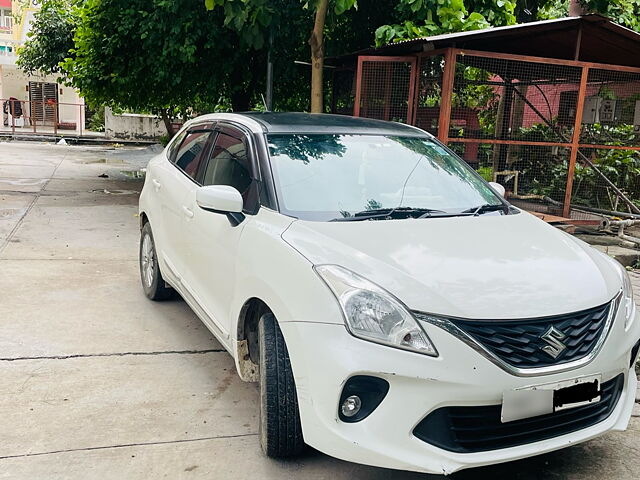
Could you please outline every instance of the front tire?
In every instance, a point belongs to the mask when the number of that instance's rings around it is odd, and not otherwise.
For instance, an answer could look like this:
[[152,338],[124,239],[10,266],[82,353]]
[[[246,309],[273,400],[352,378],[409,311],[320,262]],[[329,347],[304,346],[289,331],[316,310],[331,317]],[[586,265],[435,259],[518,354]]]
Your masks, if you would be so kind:
[[156,301],[169,299],[174,295],[174,290],[167,286],[161,274],[158,262],[153,234],[149,222],[146,222],[141,231],[141,235],[139,253],[139,260],[141,281],[145,295],[150,299]]
[[305,446],[303,438],[298,405],[296,388],[288,352],[283,335],[273,314],[263,314],[259,321],[258,332],[260,362],[259,367],[260,401],[260,441],[262,449],[267,456],[274,458],[292,457],[300,453]]

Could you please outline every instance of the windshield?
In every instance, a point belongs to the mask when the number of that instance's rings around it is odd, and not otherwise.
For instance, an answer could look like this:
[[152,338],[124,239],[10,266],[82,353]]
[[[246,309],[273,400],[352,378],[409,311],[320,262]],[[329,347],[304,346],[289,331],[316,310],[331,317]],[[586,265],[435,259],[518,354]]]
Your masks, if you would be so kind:
[[485,205],[503,205],[502,201],[472,169],[442,146],[426,137],[362,135],[290,134],[272,134],[267,137],[280,212],[302,219],[324,221],[352,217],[386,209],[424,209],[432,211],[455,213]]

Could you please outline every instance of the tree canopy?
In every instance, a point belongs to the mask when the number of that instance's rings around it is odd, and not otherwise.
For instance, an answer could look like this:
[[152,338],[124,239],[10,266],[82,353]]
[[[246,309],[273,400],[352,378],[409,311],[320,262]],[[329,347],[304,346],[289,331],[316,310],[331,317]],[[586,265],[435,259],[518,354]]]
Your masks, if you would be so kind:
[[[275,110],[308,110],[310,95],[310,68],[295,61],[309,62],[311,37],[318,8],[324,3],[327,8],[321,39],[322,55],[333,56],[407,38],[511,24],[521,21],[566,16],[570,0],[235,0],[43,0],[41,10],[36,13],[28,40],[19,51],[19,65],[27,72],[59,73],[91,103],[110,105],[126,109],[161,113],[168,118],[180,112],[200,112],[224,109],[246,110],[261,104],[260,93],[264,92],[267,57],[271,50],[275,74],[274,90]],[[579,0],[585,8],[602,13],[631,28],[640,30],[640,0]]]
[[60,63],[65,60],[74,46],[73,40],[77,22],[77,16],[71,0],[47,0],[43,4],[41,9],[35,15],[25,45],[20,49],[17,63],[25,72],[32,74],[36,72],[53,73],[61,72]]

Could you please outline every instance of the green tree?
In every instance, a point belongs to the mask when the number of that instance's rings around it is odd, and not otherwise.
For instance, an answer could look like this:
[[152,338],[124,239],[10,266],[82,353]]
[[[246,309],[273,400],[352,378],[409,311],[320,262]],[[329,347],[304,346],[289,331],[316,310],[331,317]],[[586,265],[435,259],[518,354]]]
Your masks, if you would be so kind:
[[299,6],[291,5],[291,1],[282,3],[277,1],[263,0],[205,0],[206,8],[212,10],[220,6],[224,11],[225,18],[224,25],[232,28],[241,37],[243,44],[258,49],[263,47],[275,27],[286,25],[282,20],[291,13],[295,16],[295,10],[308,10],[313,9],[313,29],[307,41],[311,49],[311,112],[319,113],[324,111],[323,102],[323,79],[325,48],[324,36],[326,27],[326,18],[331,6],[334,13],[340,15],[357,6],[357,0],[301,0]]
[[515,9],[516,1],[497,0],[398,0],[395,12],[396,23],[381,26],[376,32],[376,44],[381,45],[402,40],[445,33],[480,29],[495,26],[511,25],[516,23]]
[[610,18],[614,21],[636,31],[640,31],[640,0],[579,0],[579,2],[586,10],[602,14]]
[[[239,39],[229,31],[214,27],[223,23],[221,12],[207,11],[201,5],[188,0],[86,0],[79,10],[78,24],[74,39],[75,46],[62,65],[71,85],[77,88],[90,102],[140,111],[149,111],[161,115],[170,134],[170,119],[177,114],[212,109],[226,93],[230,96],[243,89],[251,89],[251,76],[244,77],[240,70],[249,70],[253,61],[238,50]],[[236,82],[233,91],[224,88],[234,81]]]
[[18,51],[17,65],[27,73],[32,74],[37,72],[48,73],[63,73],[61,64],[69,55],[74,46],[73,40],[78,20],[77,13],[74,3],[79,4],[78,0],[44,0],[40,10],[35,13],[33,21],[25,43]]
[[636,31],[640,31],[640,0],[550,0],[543,3],[538,12],[538,19],[548,19],[566,17],[569,13],[569,7],[572,1],[583,9],[584,13],[589,12],[598,13],[608,17],[613,21]]
[[[311,113],[321,113],[324,111],[323,100],[324,96],[323,91],[323,83],[324,61],[325,56],[324,33],[327,13],[329,6],[329,0],[316,0],[315,5],[315,17],[314,26],[308,42],[311,48]],[[339,15],[352,8],[357,6],[356,0],[333,0],[335,13]],[[309,1],[304,4],[309,6]]]

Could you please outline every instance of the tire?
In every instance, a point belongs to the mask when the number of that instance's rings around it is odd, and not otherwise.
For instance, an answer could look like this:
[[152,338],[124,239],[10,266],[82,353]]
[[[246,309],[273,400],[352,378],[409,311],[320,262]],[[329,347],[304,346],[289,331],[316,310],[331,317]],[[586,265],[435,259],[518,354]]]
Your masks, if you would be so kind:
[[151,300],[158,301],[169,299],[174,296],[174,290],[167,286],[160,272],[152,230],[149,222],[146,222],[141,231],[141,236],[139,250],[139,257],[140,275],[141,281],[145,295]]
[[272,314],[265,314],[260,318],[258,327],[259,357],[260,413],[259,433],[261,446],[266,455],[273,458],[292,457],[302,452],[305,446],[302,433],[296,389],[288,351],[283,336],[276,319]]

